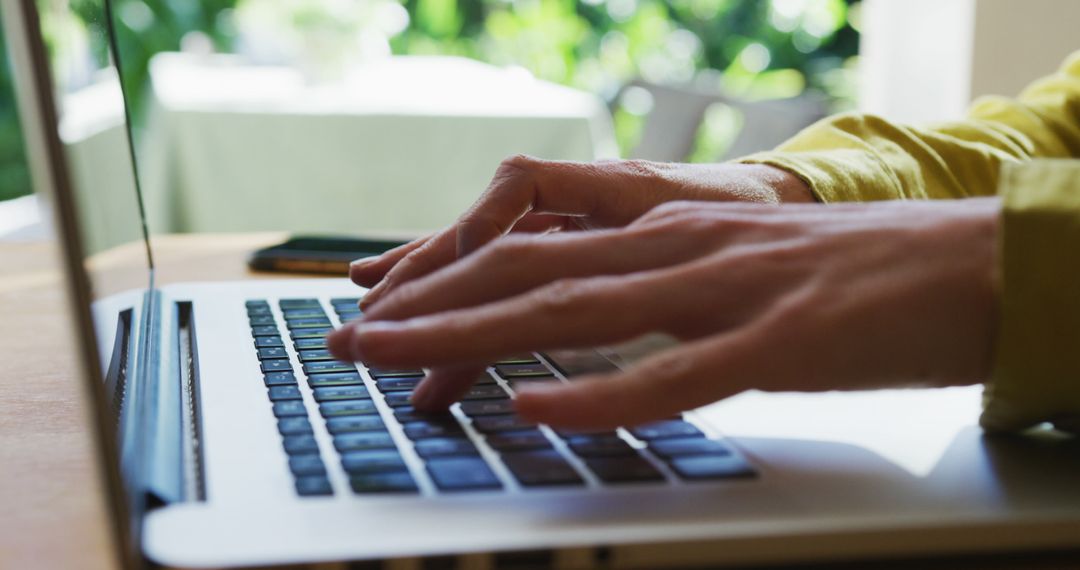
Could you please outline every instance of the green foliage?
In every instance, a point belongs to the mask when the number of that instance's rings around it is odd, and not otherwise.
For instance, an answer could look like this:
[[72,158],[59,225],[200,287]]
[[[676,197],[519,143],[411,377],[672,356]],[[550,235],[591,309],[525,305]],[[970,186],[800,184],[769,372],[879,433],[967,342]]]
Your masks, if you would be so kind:
[[11,71],[8,66],[6,42],[4,42],[3,29],[0,27],[0,104],[0,140],[0,201],[31,193],[31,185],[25,163],[24,151],[17,110],[14,104],[14,96]]
[[[791,97],[809,89],[823,93],[842,107],[851,103],[852,87],[850,62],[857,51],[856,0],[397,0],[410,16],[408,28],[387,39],[394,54],[456,54],[500,65],[521,65],[540,78],[613,97],[621,85],[639,76],[656,83],[693,84],[751,98]],[[124,69],[124,82],[139,111],[147,84],[149,59],[158,52],[178,50],[186,35],[196,31],[222,52],[231,50],[236,39],[235,0],[113,0]],[[0,200],[28,191],[16,116],[12,104],[0,107]],[[720,114],[711,113],[694,155],[699,160],[711,159],[732,122]],[[632,146],[640,132],[642,117],[617,107],[615,114],[616,132],[623,150]],[[100,37],[102,0],[68,0],[87,28],[89,38]],[[294,14],[295,26],[335,16],[332,12],[316,13],[324,3],[312,3],[310,10]],[[10,73],[0,66],[0,98],[10,101]],[[106,46],[93,45],[92,52],[103,58]],[[65,49],[50,41],[51,50]],[[348,2],[371,2],[375,0],[342,0]]]

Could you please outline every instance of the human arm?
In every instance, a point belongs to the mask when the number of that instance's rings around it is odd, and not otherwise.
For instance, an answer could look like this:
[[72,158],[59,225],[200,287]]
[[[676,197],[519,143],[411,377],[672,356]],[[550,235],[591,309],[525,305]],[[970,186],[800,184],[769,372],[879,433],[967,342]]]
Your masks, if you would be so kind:
[[1046,421],[1080,432],[1080,357],[1075,345],[1080,333],[1080,270],[1074,255],[1080,245],[1080,168],[1060,162],[1021,165],[1034,159],[1080,158],[1080,51],[1069,58],[1058,72],[1033,84],[1015,100],[999,97],[982,98],[972,106],[967,120],[922,128],[894,125],[874,116],[842,115],[814,125],[773,152],[747,157],[746,162],[768,164],[786,169],[804,179],[821,202],[877,199],[954,198],[1000,194],[1003,203],[998,255],[1000,319],[997,324],[994,364],[989,378],[981,424],[990,431],[1015,431]]
[[[785,206],[781,208],[749,204],[674,202],[657,208],[625,228],[549,236],[513,236],[498,241],[448,267],[404,285],[371,308],[363,321],[333,334],[329,346],[340,356],[380,366],[447,368],[477,366],[520,351],[593,346],[621,341],[649,332],[666,332],[682,341],[623,372],[579,378],[567,385],[551,385],[520,392],[515,405],[528,418],[561,426],[599,429],[656,419],[750,389],[815,391],[907,385],[944,386],[979,382],[989,370],[994,312],[994,249],[999,201],[990,198],[964,201]],[[468,388],[475,376],[432,375],[417,390],[413,404],[422,409],[443,409]]]

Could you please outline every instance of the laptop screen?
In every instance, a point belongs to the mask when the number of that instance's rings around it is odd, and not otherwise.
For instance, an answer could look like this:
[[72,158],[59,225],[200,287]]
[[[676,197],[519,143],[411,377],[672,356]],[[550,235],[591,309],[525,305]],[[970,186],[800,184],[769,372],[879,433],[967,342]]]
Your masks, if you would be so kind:
[[[153,289],[153,265],[138,184],[127,108],[114,53],[116,42],[111,25],[109,0],[22,0],[3,3],[3,21],[16,80],[20,112],[35,189],[54,201],[73,302],[72,327],[78,330],[81,354],[94,405],[94,424],[122,559],[130,563],[138,559],[139,522],[144,506],[144,471],[140,457],[144,428],[132,402],[148,400],[136,379],[143,369],[135,341],[146,336],[138,317],[145,291]],[[126,289],[135,292],[124,298],[119,320],[115,311],[94,315],[89,302]]]
[[84,0],[77,2],[37,1],[43,35],[48,51],[59,120],[59,133],[69,170],[71,188],[75,200],[87,269],[92,281],[92,291],[95,298],[123,290],[148,287],[152,261],[133,155],[128,112],[122,90],[120,63],[112,52],[105,0]]

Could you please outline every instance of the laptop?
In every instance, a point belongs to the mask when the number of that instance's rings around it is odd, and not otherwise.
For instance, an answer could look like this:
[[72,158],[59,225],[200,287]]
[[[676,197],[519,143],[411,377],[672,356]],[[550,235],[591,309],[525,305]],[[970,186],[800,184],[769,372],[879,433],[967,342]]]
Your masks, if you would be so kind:
[[[1070,549],[1080,546],[1080,460],[1075,441],[1046,432],[1022,437],[985,437],[976,426],[981,396],[978,387],[805,395],[750,393],[653,423],[601,433],[577,433],[528,423],[513,413],[514,388],[530,382],[571,382],[577,374],[629,365],[650,348],[648,341],[587,351],[520,353],[492,363],[465,398],[444,415],[421,414],[409,406],[409,393],[424,371],[377,369],[335,360],[325,351],[325,334],[359,315],[356,303],[365,291],[342,279],[186,283],[160,286],[154,280],[153,244],[144,219],[122,81],[122,64],[108,0],[80,2],[87,27],[76,27],[63,2],[40,2],[52,34],[73,29],[86,36],[98,69],[82,74],[48,59],[34,0],[4,0],[2,5],[35,187],[52,205],[63,240],[72,328],[77,334],[116,550],[125,567],[211,568],[309,564],[329,568],[481,569],[717,567]],[[140,267],[116,267],[116,248],[143,252]]]

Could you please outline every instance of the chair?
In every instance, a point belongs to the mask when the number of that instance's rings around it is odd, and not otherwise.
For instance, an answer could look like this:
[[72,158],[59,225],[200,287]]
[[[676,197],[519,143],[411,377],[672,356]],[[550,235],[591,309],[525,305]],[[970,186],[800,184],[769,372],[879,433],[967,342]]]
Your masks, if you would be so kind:
[[661,161],[685,161],[692,153],[698,131],[710,107],[720,104],[730,106],[743,116],[743,127],[721,160],[725,160],[773,148],[806,127],[827,115],[827,106],[820,97],[809,94],[783,99],[756,101],[745,101],[725,95],[717,91],[690,86],[675,86],[661,85],[638,79],[627,84],[620,92],[615,101],[629,88],[643,88],[652,96],[653,104],[646,117],[639,143],[630,153],[630,157]]

